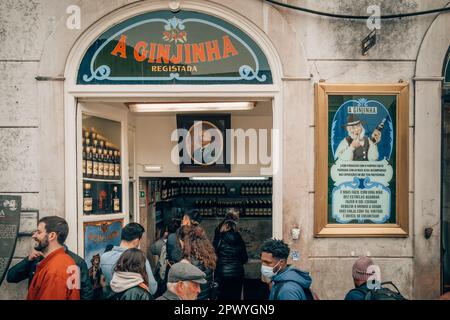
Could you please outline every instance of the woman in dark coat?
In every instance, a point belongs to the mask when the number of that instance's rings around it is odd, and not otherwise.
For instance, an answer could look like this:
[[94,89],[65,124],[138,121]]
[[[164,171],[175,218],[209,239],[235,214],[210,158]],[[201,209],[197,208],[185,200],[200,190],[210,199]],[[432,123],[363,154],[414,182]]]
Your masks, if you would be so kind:
[[215,231],[215,235],[213,243],[218,260],[215,274],[216,280],[219,284],[218,300],[240,300],[244,277],[244,264],[248,262],[248,257],[245,244],[240,234],[237,230],[238,214],[235,210],[230,210],[223,221],[218,226]]

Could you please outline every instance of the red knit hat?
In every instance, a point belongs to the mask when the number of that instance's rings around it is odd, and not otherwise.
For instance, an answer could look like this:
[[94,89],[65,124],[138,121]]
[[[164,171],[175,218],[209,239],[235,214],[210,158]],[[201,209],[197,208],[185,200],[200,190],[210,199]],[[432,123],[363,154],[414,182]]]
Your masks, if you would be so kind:
[[365,281],[369,280],[367,279],[375,273],[373,272],[368,272],[368,267],[375,264],[373,262],[369,257],[364,256],[357,259],[353,265],[352,271],[352,275],[355,280]]

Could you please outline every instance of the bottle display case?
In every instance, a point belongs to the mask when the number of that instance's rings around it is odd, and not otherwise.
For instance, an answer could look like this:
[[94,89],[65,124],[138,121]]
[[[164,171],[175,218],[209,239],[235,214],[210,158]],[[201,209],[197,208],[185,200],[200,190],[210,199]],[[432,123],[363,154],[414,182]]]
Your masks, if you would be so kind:
[[217,226],[223,220],[230,208],[238,212],[240,217],[239,228],[247,247],[249,258],[259,262],[259,247],[264,240],[272,236],[272,215],[273,211],[272,194],[272,178],[260,181],[244,180],[221,180],[203,181],[191,180],[187,178],[152,178],[146,180],[148,194],[147,203],[154,208],[155,216],[155,238],[159,238],[172,218],[181,218],[184,212],[191,209],[198,209],[202,217],[201,225],[212,241]]
[[82,135],[81,137],[82,159],[83,203],[82,215],[94,215],[115,214],[122,213],[122,188],[121,155],[120,140],[121,132],[120,123],[114,121],[87,115],[83,115],[82,120]]
[[155,190],[155,197],[154,202],[172,202],[169,206],[176,207],[198,209],[203,217],[224,217],[229,209],[232,208],[238,211],[240,217],[272,216],[272,180],[251,182],[235,181],[210,181],[206,182],[196,181],[192,181],[186,178],[163,178],[158,181],[153,182],[150,189]]

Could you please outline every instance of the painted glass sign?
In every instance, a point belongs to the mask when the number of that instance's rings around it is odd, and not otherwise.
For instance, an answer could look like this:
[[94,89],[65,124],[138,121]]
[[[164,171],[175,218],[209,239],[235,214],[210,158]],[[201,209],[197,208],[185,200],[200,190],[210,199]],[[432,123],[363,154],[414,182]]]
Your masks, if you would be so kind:
[[93,286],[94,293],[101,290],[101,283],[102,271],[100,267],[100,256],[107,250],[111,250],[113,246],[117,246],[120,245],[121,237],[121,231],[123,223],[123,219],[114,220],[93,222],[84,222],[84,258],[87,264],[89,277]]
[[112,84],[272,84],[272,76],[266,56],[254,41],[244,32],[231,24],[213,16],[191,11],[182,11],[175,13],[168,11],[154,11],[131,18],[112,27],[101,35],[89,48],[83,58],[78,71],[77,84],[87,85]]
[[[84,225],[84,258],[89,268],[94,267],[100,262],[99,258],[104,252],[108,245],[111,246],[119,246],[123,220],[114,220],[112,221],[86,222]],[[98,257],[98,261],[97,263],[96,257]]]
[[396,152],[395,146],[396,114],[396,95],[364,96],[328,95],[329,105],[329,179],[329,215],[328,219],[329,223],[356,223],[360,224],[373,223],[377,224],[392,223],[396,222],[395,201],[395,174]]

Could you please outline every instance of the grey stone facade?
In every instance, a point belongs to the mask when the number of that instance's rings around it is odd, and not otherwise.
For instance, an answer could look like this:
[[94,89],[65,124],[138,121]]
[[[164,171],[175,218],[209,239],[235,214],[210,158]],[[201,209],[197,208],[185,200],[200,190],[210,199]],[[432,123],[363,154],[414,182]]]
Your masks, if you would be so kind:
[[[351,265],[357,255],[370,254],[382,270],[382,278],[394,281],[408,298],[431,299],[440,295],[440,114],[441,74],[445,53],[450,43],[450,13],[435,14],[409,18],[382,21],[376,45],[366,57],[361,55],[361,41],[369,32],[365,22],[321,17],[273,6],[258,0],[206,1],[221,7],[229,13],[246,19],[255,25],[270,39],[282,62],[283,120],[283,177],[283,203],[283,235],[293,248],[301,252],[300,267],[312,271],[313,287],[322,299],[341,299],[352,286]],[[38,218],[49,215],[65,216],[65,174],[64,81],[66,62],[71,49],[83,32],[111,13],[152,1],[110,0],[5,0],[0,2],[0,92],[2,96],[0,103],[0,194],[21,194],[23,206],[21,236],[18,241],[13,263],[26,256],[33,245],[29,235]],[[401,80],[410,82],[410,159],[409,209],[410,235],[406,238],[317,239],[313,237],[314,204],[314,84],[322,79],[330,83],[395,83]],[[367,5],[380,4],[382,14],[418,11],[445,6],[448,0],[418,1],[336,1],[288,0],[292,4],[322,11],[365,16]],[[4,282],[0,289],[0,299],[23,299],[26,293],[26,283],[15,285]],[[66,7],[77,4],[81,9],[81,30],[71,30],[66,27]],[[299,241],[289,240],[289,230],[295,225],[303,226]],[[426,241],[422,231],[429,226],[435,228],[432,237]],[[192,0],[179,2],[198,3],[203,1]],[[46,81],[35,77],[49,77]]]

